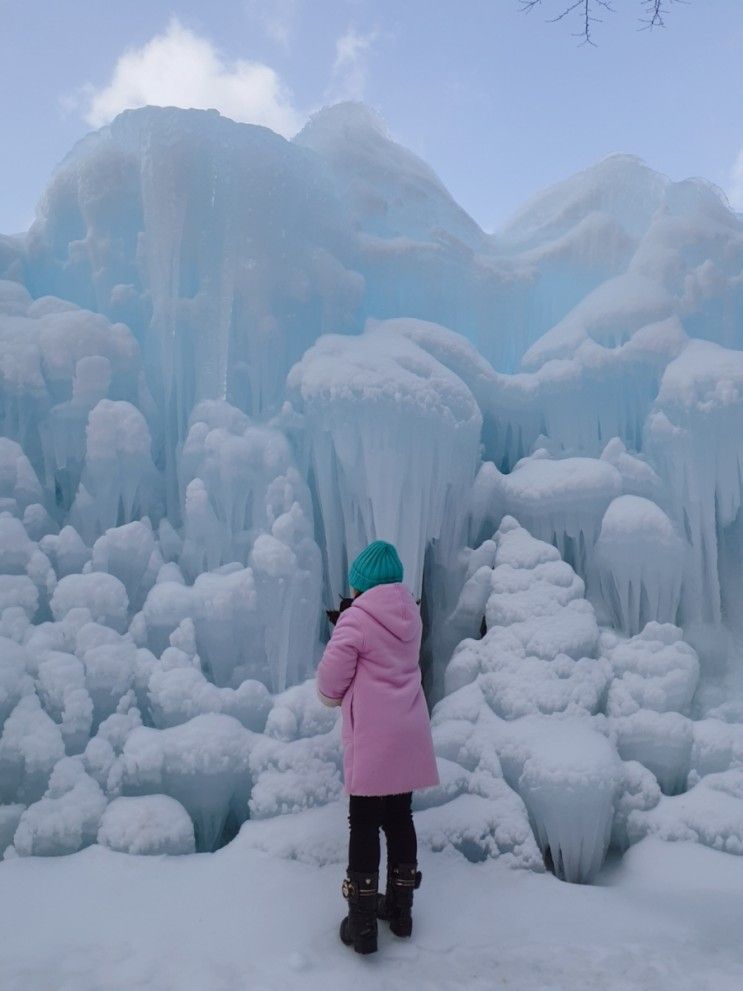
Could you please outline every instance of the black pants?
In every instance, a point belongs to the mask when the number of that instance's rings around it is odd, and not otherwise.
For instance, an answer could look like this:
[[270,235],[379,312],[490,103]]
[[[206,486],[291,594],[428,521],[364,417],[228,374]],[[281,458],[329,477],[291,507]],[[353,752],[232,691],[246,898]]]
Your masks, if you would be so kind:
[[348,865],[350,871],[374,873],[378,871],[380,854],[379,827],[384,830],[387,844],[388,860],[391,865],[416,862],[417,852],[417,839],[412,817],[411,804],[412,792],[383,796],[362,796],[350,795],[349,800],[349,819],[350,831]]

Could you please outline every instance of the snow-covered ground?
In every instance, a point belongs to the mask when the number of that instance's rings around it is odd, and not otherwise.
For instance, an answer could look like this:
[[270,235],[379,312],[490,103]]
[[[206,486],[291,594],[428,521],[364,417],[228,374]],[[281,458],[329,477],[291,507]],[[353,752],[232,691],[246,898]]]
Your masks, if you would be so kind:
[[618,865],[609,865],[593,886],[567,885],[551,876],[512,870],[493,860],[471,865],[456,853],[422,855],[423,883],[414,905],[414,934],[410,941],[397,940],[381,922],[379,953],[363,958],[341,944],[336,931],[346,905],[340,894],[341,870],[279,859],[249,847],[241,837],[216,854],[147,858],[117,854],[96,845],[66,858],[16,860],[0,864],[0,986],[5,991],[286,991],[296,988],[329,991],[427,988],[476,991],[738,991],[743,984],[740,914],[743,861],[695,845],[647,840],[631,850]]

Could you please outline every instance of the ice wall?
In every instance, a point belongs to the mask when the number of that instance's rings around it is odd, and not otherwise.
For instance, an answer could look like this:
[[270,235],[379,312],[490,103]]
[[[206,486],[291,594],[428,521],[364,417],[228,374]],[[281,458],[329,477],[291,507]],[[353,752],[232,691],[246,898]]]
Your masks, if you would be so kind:
[[214,112],[153,108],[122,114],[110,125],[80,141],[58,169],[42,201],[27,243],[27,282],[34,296],[52,291],[127,324],[140,343],[163,428],[163,456],[169,464],[174,446],[183,439],[192,407],[202,399],[226,399],[253,414],[277,405],[288,368],[323,330],[352,330],[363,280],[346,266],[351,244],[334,189],[323,177],[314,157],[265,128],[236,124]]
[[[743,591],[740,424],[743,225],[717,190],[700,180],[673,183],[630,156],[615,155],[533,198],[503,231],[489,236],[460,208],[428,166],[396,142],[371,110],[345,103],[316,113],[294,141],[205,112],[155,108],[129,112],[78,144],[53,175],[28,235],[0,240],[0,806],[0,841],[20,854],[68,852],[95,841],[133,852],[181,852],[218,846],[247,824],[260,847],[305,856],[303,829],[316,838],[315,859],[333,857],[326,827],[341,790],[338,722],[313,699],[311,678],[327,628],[321,610],[346,589],[347,562],[369,539],[395,541],[424,614],[423,678],[435,718],[442,785],[416,799],[425,844],[538,870],[543,858],[564,878],[591,879],[611,842],[619,849],[647,834],[736,847],[743,688],[738,642]],[[280,841],[257,824],[276,815],[296,815],[297,836]]]

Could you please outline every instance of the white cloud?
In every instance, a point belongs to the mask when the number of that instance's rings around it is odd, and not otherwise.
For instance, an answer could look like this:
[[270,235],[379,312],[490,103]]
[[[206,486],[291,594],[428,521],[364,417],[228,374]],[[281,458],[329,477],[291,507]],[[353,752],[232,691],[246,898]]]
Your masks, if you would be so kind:
[[172,18],[165,32],[156,36],[139,48],[126,51],[119,58],[109,83],[104,88],[87,93],[85,120],[95,128],[108,122],[125,109],[151,105],[206,109],[215,108],[226,116],[239,121],[265,125],[286,136],[294,134],[302,124],[302,118],[293,104],[291,94],[274,69],[263,63],[245,60],[227,60],[210,41],[185,28],[176,18]]
[[743,211],[743,150],[741,150],[738,155],[731,173],[731,179],[728,191],[728,197],[732,207],[738,211]]
[[373,45],[378,36],[376,31],[365,34],[358,33],[350,27],[347,32],[336,41],[336,55],[332,70],[329,96],[335,100],[360,100],[364,98],[368,73],[369,56]]

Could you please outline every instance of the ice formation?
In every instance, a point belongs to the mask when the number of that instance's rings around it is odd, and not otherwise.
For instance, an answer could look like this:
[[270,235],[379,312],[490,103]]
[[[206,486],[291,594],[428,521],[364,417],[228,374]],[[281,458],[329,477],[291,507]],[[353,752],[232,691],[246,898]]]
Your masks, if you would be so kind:
[[[602,709],[610,676],[608,661],[598,658],[599,632],[593,610],[584,597],[584,585],[552,545],[536,540],[511,517],[506,517],[493,539],[492,565],[483,564],[476,573],[489,590],[482,614],[488,629],[481,639],[465,638],[456,650],[446,672],[447,695],[432,712],[437,741],[447,738],[450,726],[462,720],[474,722],[478,735],[488,739],[498,758],[506,782],[522,796],[541,848],[558,875],[572,881],[588,881],[601,865],[609,845],[616,802],[621,790],[622,764],[619,756],[600,728],[594,726],[591,717]],[[466,584],[462,596],[469,598]]]
[[741,479],[742,452],[738,441],[743,398],[743,353],[706,341],[694,341],[666,368],[653,409],[646,423],[646,442],[668,484],[669,495],[675,518],[686,534],[688,559],[683,592],[684,616],[690,620],[718,622],[725,616],[732,618],[740,601]]
[[[347,561],[377,536],[396,542],[424,615],[423,678],[431,709],[442,785],[414,797],[421,844],[536,870],[547,865],[568,881],[591,881],[611,845],[620,851],[645,836],[689,840],[741,853],[739,776],[743,763],[743,674],[740,667],[743,437],[743,224],[716,189],[699,179],[673,183],[631,156],[617,155],[537,195],[496,235],[483,233],[421,160],[392,140],[380,118],[362,105],[341,104],[316,114],[294,140],[205,111],[150,108],[128,112],[79,143],[54,173],[28,234],[0,241],[0,850],[8,856],[67,853],[96,842],[122,852],[154,854],[212,850],[242,830],[247,845],[315,863],[338,862],[345,841],[338,714],[319,705],[311,680],[327,628],[323,613],[346,591]],[[274,831],[270,821],[281,814],[296,828]]]
[[159,730],[141,726],[135,728],[127,739],[122,753],[121,786],[125,795],[142,795],[165,794],[177,799],[188,811],[193,820],[198,850],[212,850],[217,846],[224,832],[232,833],[247,816],[247,801],[250,785],[248,770],[252,736],[234,717],[221,714],[209,713],[196,716],[175,727]]
[[120,797],[110,802],[102,816],[97,835],[97,842],[118,852],[147,855],[192,853],[195,849],[194,830],[191,819],[183,806],[175,800],[165,795],[151,795],[138,797]]
[[650,835],[669,841],[693,842],[738,855],[743,855],[743,771],[739,768],[708,775],[686,793],[672,798],[665,797],[651,810],[636,810],[629,814],[627,827],[630,840],[636,842],[645,836]]
[[603,517],[596,547],[602,599],[616,627],[631,635],[638,633],[649,621],[675,622],[679,609],[684,561],[684,547],[669,518],[657,504],[646,498],[635,495],[622,495],[611,502]]
[[[466,498],[475,475],[482,418],[472,393],[456,375],[414,343],[374,327],[359,337],[326,337],[312,347],[290,374],[287,383],[297,411],[304,416],[311,469],[315,481],[325,540],[330,591],[333,597],[345,591],[347,564],[373,539],[386,539],[397,545],[410,587],[417,596],[421,591],[425,551],[433,542],[450,558],[463,540]],[[397,479],[399,484],[390,486],[390,477]]]

